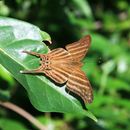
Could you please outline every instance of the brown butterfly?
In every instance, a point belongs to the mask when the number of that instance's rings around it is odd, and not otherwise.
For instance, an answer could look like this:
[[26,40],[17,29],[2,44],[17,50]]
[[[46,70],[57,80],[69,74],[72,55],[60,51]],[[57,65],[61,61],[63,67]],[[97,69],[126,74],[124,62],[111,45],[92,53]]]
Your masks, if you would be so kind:
[[61,84],[66,83],[67,89],[78,95],[83,99],[84,103],[91,103],[93,99],[93,95],[91,86],[85,74],[81,69],[81,68],[83,64],[80,62],[85,56],[88,51],[88,49],[90,45],[91,39],[90,35],[87,35],[78,41],[71,44],[68,44],[65,48],[67,49],[59,48],[51,50],[48,54],[41,54],[34,52],[22,51],[25,53],[33,55],[38,57],[41,59],[40,64],[41,64],[39,68],[33,70],[27,71],[23,71],[20,73],[43,73],[47,76],[49,77],[57,83]]

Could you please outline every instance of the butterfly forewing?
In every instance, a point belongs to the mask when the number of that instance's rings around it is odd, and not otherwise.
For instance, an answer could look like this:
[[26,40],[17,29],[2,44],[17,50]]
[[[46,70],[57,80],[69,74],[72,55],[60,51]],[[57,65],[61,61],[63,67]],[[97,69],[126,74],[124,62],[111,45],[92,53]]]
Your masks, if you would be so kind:
[[78,61],[82,60],[86,54],[90,45],[91,39],[90,35],[88,35],[84,37],[78,41],[73,43],[66,46],[66,48],[73,58]]
[[60,60],[64,61],[62,60],[70,59],[71,57],[72,56],[68,53],[69,52],[62,48],[56,48],[58,49],[53,49],[52,52],[51,50],[49,54],[48,52],[48,57],[49,55],[50,59],[55,61],[56,63],[57,59],[59,61]]

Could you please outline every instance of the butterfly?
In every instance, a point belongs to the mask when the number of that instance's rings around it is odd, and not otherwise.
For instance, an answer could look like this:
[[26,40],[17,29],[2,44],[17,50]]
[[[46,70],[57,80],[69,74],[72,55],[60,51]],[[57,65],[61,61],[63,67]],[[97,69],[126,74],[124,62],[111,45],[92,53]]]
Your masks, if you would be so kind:
[[23,51],[23,52],[28,54],[33,55],[40,58],[40,66],[37,68],[38,69],[21,71],[21,73],[42,73],[46,75],[46,76],[50,78],[54,81],[59,84],[63,84],[66,83],[66,86],[68,90],[76,94],[81,97],[81,98],[84,102],[85,103],[91,103],[93,99],[93,95],[92,88],[88,79],[85,74],[81,69],[81,68],[83,65],[81,62],[81,61],[85,56],[88,51],[89,47],[90,47],[91,39],[90,35],[87,35],[79,40],[79,41],[66,45],[65,49],[61,48],[57,48],[50,51],[49,53],[45,54],[40,54],[35,52]]

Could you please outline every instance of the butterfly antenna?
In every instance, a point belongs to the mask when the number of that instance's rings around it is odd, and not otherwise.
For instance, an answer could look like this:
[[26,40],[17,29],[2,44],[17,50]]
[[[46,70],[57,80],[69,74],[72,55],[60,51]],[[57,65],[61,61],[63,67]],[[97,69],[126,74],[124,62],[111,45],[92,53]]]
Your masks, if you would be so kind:
[[43,73],[42,66],[39,67],[39,68],[31,70],[20,70],[20,73],[25,74],[32,74],[39,73]]
[[38,57],[40,57],[40,54],[39,53],[26,51],[21,51],[24,53]]

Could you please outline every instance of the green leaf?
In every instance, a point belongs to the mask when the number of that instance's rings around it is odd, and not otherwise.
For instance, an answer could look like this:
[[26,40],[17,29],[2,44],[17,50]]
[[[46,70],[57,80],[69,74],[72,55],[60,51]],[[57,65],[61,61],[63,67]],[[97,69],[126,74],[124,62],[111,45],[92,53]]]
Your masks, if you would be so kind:
[[92,12],[90,6],[88,2],[84,0],[78,1],[80,0],[72,0],[74,3],[86,17],[92,18],[93,17]]
[[0,79],[4,80],[5,82],[6,80],[6,85],[2,84],[0,86],[0,98],[2,101],[6,101],[10,99],[12,95],[12,91],[14,91],[15,83],[15,81],[11,74],[0,64]]
[[114,60],[110,60],[106,62],[101,66],[101,67],[104,73],[107,75],[114,70],[115,66],[115,64]]
[[11,87],[15,84],[15,80],[14,79],[8,71],[1,65],[0,66],[0,78],[1,78],[8,82],[10,87]]
[[21,123],[15,120],[10,119],[6,118],[2,118],[1,120],[0,118],[0,129],[5,130],[15,130],[13,129],[20,130],[27,130],[29,129],[25,127],[24,124]]
[[61,87],[57,86],[52,82],[50,80],[43,76],[25,74],[21,74],[19,70],[26,70],[38,67],[39,65],[39,59],[35,57],[22,53],[23,50],[32,51],[40,53],[47,53],[48,49],[46,45],[41,42],[42,41],[48,39],[46,36],[46,39],[42,39],[41,32],[39,28],[28,23],[13,19],[7,18],[0,18],[0,63],[18,80],[24,87],[27,90],[30,100],[34,107],[40,111],[45,112],[58,112],[69,113],[85,115],[91,118],[96,121],[96,119],[94,115],[90,112],[83,109],[79,101],[77,100],[65,91],[65,87]]
[[5,5],[4,1],[0,1],[0,15],[5,16],[7,16],[8,15],[10,11],[8,7],[8,6]]
[[117,44],[112,44],[112,42],[106,38],[98,34],[92,34],[92,39],[91,50],[93,51],[97,50],[95,51],[102,53],[104,57],[108,57],[106,58],[110,57],[114,57],[112,58],[116,57],[121,54],[120,52],[124,53],[124,50],[122,50],[122,47],[115,45]]

